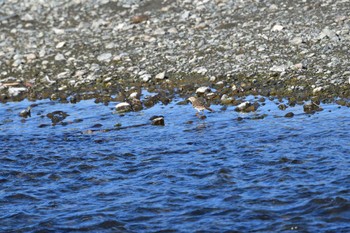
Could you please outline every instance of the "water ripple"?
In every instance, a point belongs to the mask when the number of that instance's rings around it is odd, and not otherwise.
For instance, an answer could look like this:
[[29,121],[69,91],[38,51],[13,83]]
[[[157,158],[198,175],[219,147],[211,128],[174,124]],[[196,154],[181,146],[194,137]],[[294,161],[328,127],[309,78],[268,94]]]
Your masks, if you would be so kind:
[[[205,120],[198,119],[190,106],[169,104],[122,116],[112,113],[111,107],[83,101],[81,106],[48,102],[43,99],[33,110],[44,116],[48,113],[60,110],[69,114],[65,120],[74,123],[65,125],[52,125],[50,119],[36,115],[23,122],[16,112],[26,108],[29,102],[9,103],[1,108],[0,131],[0,232],[206,232],[350,232],[349,170],[350,134],[347,129],[350,119],[347,108],[339,108],[333,105],[323,105],[325,111],[310,116],[303,114],[301,105],[288,109],[296,113],[293,118],[273,117],[283,115],[279,110],[272,110],[262,119],[253,120],[254,114],[240,114],[230,108],[210,114]],[[161,114],[165,116],[166,124],[163,128],[147,124],[149,117]],[[126,128],[113,130],[117,122]],[[266,101],[266,106],[272,109],[274,105]],[[92,129],[97,130],[90,134],[82,133]],[[94,106],[94,112],[87,111],[89,106]],[[263,108],[256,114],[265,114]],[[243,121],[236,121],[237,117],[242,117]],[[143,127],[127,127],[141,124]]]

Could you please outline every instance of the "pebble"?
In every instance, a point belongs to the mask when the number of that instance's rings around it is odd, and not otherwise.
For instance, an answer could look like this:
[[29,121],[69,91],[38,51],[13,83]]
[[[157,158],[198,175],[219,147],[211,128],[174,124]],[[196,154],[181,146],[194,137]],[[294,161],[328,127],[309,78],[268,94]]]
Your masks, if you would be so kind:
[[276,66],[277,65],[273,66],[270,68],[270,71],[277,72],[285,72],[286,67],[284,65]]
[[22,93],[23,92],[27,91],[27,88],[23,87],[9,87],[8,89],[8,93],[11,97],[15,97]]
[[156,75],[155,78],[155,79],[159,80],[163,80],[165,77],[166,72],[164,72],[166,71],[162,72]]
[[143,82],[147,82],[150,81],[152,76],[149,74],[144,74],[140,76],[140,78]]
[[150,18],[149,17],[148,15],[136,15],[134,16],[130,19],[131,23],[136,24],[146,21]]
[[210,92],[211,90],[209,87],[205,86],[197,88],[196,93],[197,94],[203,94],[207,92]]
[[336,33],[327,26],[327,27],[324,28],[319,35],[319,39],[323,39],[327,38],[335,41],[338,41],[339,39]]
[[245,101],[247,102],[244,102],[240,104],[236,107],[235,111],[245,111],[249,106],[250,108],[251,104],[249,101]]
[[131,102],[132,110],[135,111],[139,111],[143,109],[142,103],[139,99],[133,98],[132,100],[131,98]]
[[322,111],[323,109],[319,106],[320,105],[313,102],[308,102],[310,103],[305,103],[303,107],[305,113],[309,113],[307,114],[313,113],[317,111]]
[[194,68],[193,72],[203,75],[205,75],[206,74],[208,70],[207,69],[203,67],[200,67],[195,69]]
[[283,104],[281,104],[277,107],[281,110],[283,110],[287,109],[287,105]]
[[140,98],[140,94],[137,92],[133,92],[129,95],[129,99],[139,99]]
[[294,113],[293,112],[289,112],[286,114],[285,115],[286,118],[290,118],[294,117]]
[[38,57],[33,53],[29,53],[31,54],[27,54],[26,57],[27,61],[32,61],[36,59]]
[[26,109],[22,110],[19,114],[20,116],[24,118],[31,117],[31,107],[30,106]]
[[110,62],[112,57],[112,54],[110,53],[102,53],[104,54],[100,54],[97,58],[98,61],[101,62]]
[[313,89],[313,94],[316,94],[324,90],[324,88],[322,87],[317,87]]
[[65,59],[64,55],[60,53],[56,54],[56,55],[54,59],[57,61],[64,61]]
[[231,104],[233,102],[233,98],[232,97],[228,97],[228,95],[227,94],[223,94],[220,100],[221,100],[221,103],[225,105]]
[[285,28],[281,25],[277,24],[273,26],[271,30],[271,31],[275,32],[276,31],[281,31]]
[[150,124],[154,125],[159,126],[164,126],[165,124],[164,117],[162,116],[155,116],[157,117],[152,117],[151,119],[152,123]]
[[115,107],[117,112],[121,113],[126,112],[128,112],[132,110],[132,108],[130,104],[126,102],[122,102],[118,104]]
[[302,38],[303,37],[294,37],[291,41],[290,39],[290,43],[295,45],[299,45],[303,43],[304,42]]
[[65,41],[61,41],[63,42],[59,42],[56,46],[56,49],[59,49],[64,47],[66,43]]

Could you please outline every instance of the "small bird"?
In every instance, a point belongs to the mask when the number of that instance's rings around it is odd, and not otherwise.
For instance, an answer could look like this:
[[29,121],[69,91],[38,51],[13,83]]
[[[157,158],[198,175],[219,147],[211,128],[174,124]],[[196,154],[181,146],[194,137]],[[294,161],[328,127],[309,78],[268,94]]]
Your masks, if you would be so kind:
[[195,108],[198,112],[196,114],[198,117],[198,114],[205,110],[207,110],[211,112],[214,112],[214,110],[206,106],[199,100],[195,97],[189,97],[188,100],[189,101],[192,103],[193,108]]

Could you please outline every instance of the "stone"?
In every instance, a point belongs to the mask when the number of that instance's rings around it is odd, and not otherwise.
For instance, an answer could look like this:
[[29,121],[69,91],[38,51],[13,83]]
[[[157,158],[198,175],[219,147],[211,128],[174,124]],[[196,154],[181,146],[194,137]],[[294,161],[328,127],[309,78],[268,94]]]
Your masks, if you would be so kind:
[[34,19],[35,18],[31,15],[27,13],[25,14],[21,17],[21,20],[26,21],[33,21]]
[[271,30],[271,31],[275,32],[276,31],[281,31],[285,28],[281,25],[277,24],[273,26]]
[[285,110],[287,107],[285,104],[281,104],[277,107],[281,110]]
[[175,27],[171,27],[173,28],[168,29],[168,33],[173,34],[177,34],[178,32],[178,31]]
[[299,70],[306,69],[306,65],[305,67],[302,63],[298,63],[293,65],[290,67],[292,70]]
[[242,111],[246,110],[250,105],[251,107],[251,103],[248,101],[246,101],[240,104],[236,107],[235,111]]
[[313,94],[316,94],[324,90],[324,88],[322,87],[317,87],[313,89]]
[[154,116],[150,118],[152,126],[153,125],[160,126],[164,126],[165,124],[164,117],[162,116]]
[[311,101],[311,102],[304,104],[303,108],[305,113],[311,114],[316,112],[317,111],[322,111],[323,109],[316,103]]
[[112,57],[112,54],[110,53],[102,53],[104,54],[100,54],[97,58],[98,61],[101,62],[110,62]]
[[27,61],[31,61],[36,59],[37,58],[35,54],[33,53],[29,54],[27,54],[26,57]]
[[140,98],[140,94],[139,93],[135,91],[136,92],[132,92],[129,96],[129,99],[139,99]]
[[225,105],[232,104],[233,100],[233,98],[232,97],[228,97],[228,95],[227,94],[223,94],[220,100],[221,100],[221,103]]
[[133,98],[132,100],[131,98],[131,102],[132,110],[135,111],[139,111],[143,109],[142,103],[139,99]]
[[235,109],[235,111],[240,112],[246,112],[244,113],[252,112],[256,111],[259,105],[260,104],[256,103],[253,104],[248,101],[246,101],[238,105]]
[[24,59],[21,58],[19,59],[14,60],[14,62],[12,64],[13,67],[17,67],[20,66],[20,65],[25,63]]
[[132,110],[132,108],[130,104],[126,102],[122,102],[118,104],[115,107],[117,112],[121,113],[126,112],[128,112]]
[[65,33],[64,29],[54,28],[52,29],[55,34],[59,35],[63,35]]
[[214,99],[216,96],[216,94],[212,92],[208,93],[206,95],[207,100],[208,99]]
[[30,106],[26,109],[22,110],[19,114],[20,116],[24,118],[31,117],[31,107]]
[[164,35],[166,33],[162,28],[158,28],[152,33],[155,35]]
[[200,87],[196,90],[196,94],[203,94],[207,92],[210,92],[211,90],[209,87],[205,86],[201,87]]
[[22,92],[26,92],[27,90],[27,88],[23,87],[9,87],[8,92],[8,93],[11,97],[15,97],[22,93]]
[[149,16],[147,15],[136,15],[132,17],[131,16],[130,22],[134,24],[137,24],[148,20],[149,18]]
[[319,35],[319,39],[323,39],[328,38],[335,41],[339,40],[338,36],[337,35],[334,31],[329,29],[329,27],[325,27],[321,32]]
[[56,55],[54,59],[57,61],[64,61],[65,59],[64,55],[60,53],[56,54]]
[[294,113],[292,112],[288,112],[287,115],[286,113],[284,117],[288,118],[292,118],[294,115]]
[[199,67],[195,69],[194,68],[193,72],[203,75],[205,75],[207,73],[207,69],[203,67]]
[[53,111],[55,112],[48,113],[46,116],[51,119],[52,123],[52,125],[55,125],[59,123],[63,123],[62,121],[68,116],[69,116],[66,112],[62,111]]
[[270,68],[270,71],[277,72],[281,72],[279,73],[285,72],[286,67],[284,65],[276,66],[277,65],[273,66]]
[[56,49],[59,49],[65,46],[66,42],[65,41],[61,41],[63,42],[59,42],[56,46]]
[[155,79],[160,80],[161,80],[165,79],[166,75],[165,77],[166,72],[164,72],[166,71],[162,72],[156,75],[155,78]]
[[304,42],[302,37],[294,37],[294,38],[290,40],[290,43],[295,45],[299,45],[303,43]]
[[146,73],[146,74],[141,75],[140,78],[143,82],[147,82],[151,80],[151,75]]

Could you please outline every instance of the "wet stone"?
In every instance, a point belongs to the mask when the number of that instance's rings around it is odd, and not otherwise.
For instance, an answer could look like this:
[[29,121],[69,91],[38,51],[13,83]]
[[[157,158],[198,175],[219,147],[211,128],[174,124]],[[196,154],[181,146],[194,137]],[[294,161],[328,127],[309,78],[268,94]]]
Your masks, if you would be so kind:
[[165,125],[164,118],[163,116],[154,116],[149,119],[153,122],[150,124],[159,126],[163,126]]
[[133,111],[139,111],[143,109],[142,104],[142,103],[139,99],[133,98],[131,101],[131,106]]
[[281,110],[285,110],[287,107],[287,105],[283,104],[281,104],[277,107]]
[[203,86],[204,87],[199,87],[196,91],[197,94],[203,94],[207,92],[210,92],[211,89],[209,87]]
[[130,104],[126,102],[124,102],[117,104],[115,107],[117,112],[121,113],[126,112],[128,112],[132,110],[132,108]]
[[61,122],[68,116],[69,116],[66,112],[60,111],[55,111],[50,113],[49,114],[48,112],[47,117],[51,119],[52,123],[52,125],[55,125],[59,123],[63,123]]
[[19,113],[20,116],[24,118],[31,117],[31,109],[30,105],[27,109],[23,110]]
[[316,112],[317,111],[321,111],[323,110],[317,103],[312,102],[304,104],[303,108],[305,113],[311,114]]
[[294,113],[292,112],[287,112],[289,113],[285,114],[285,117],[288,118],[292,118],[294,115]]

